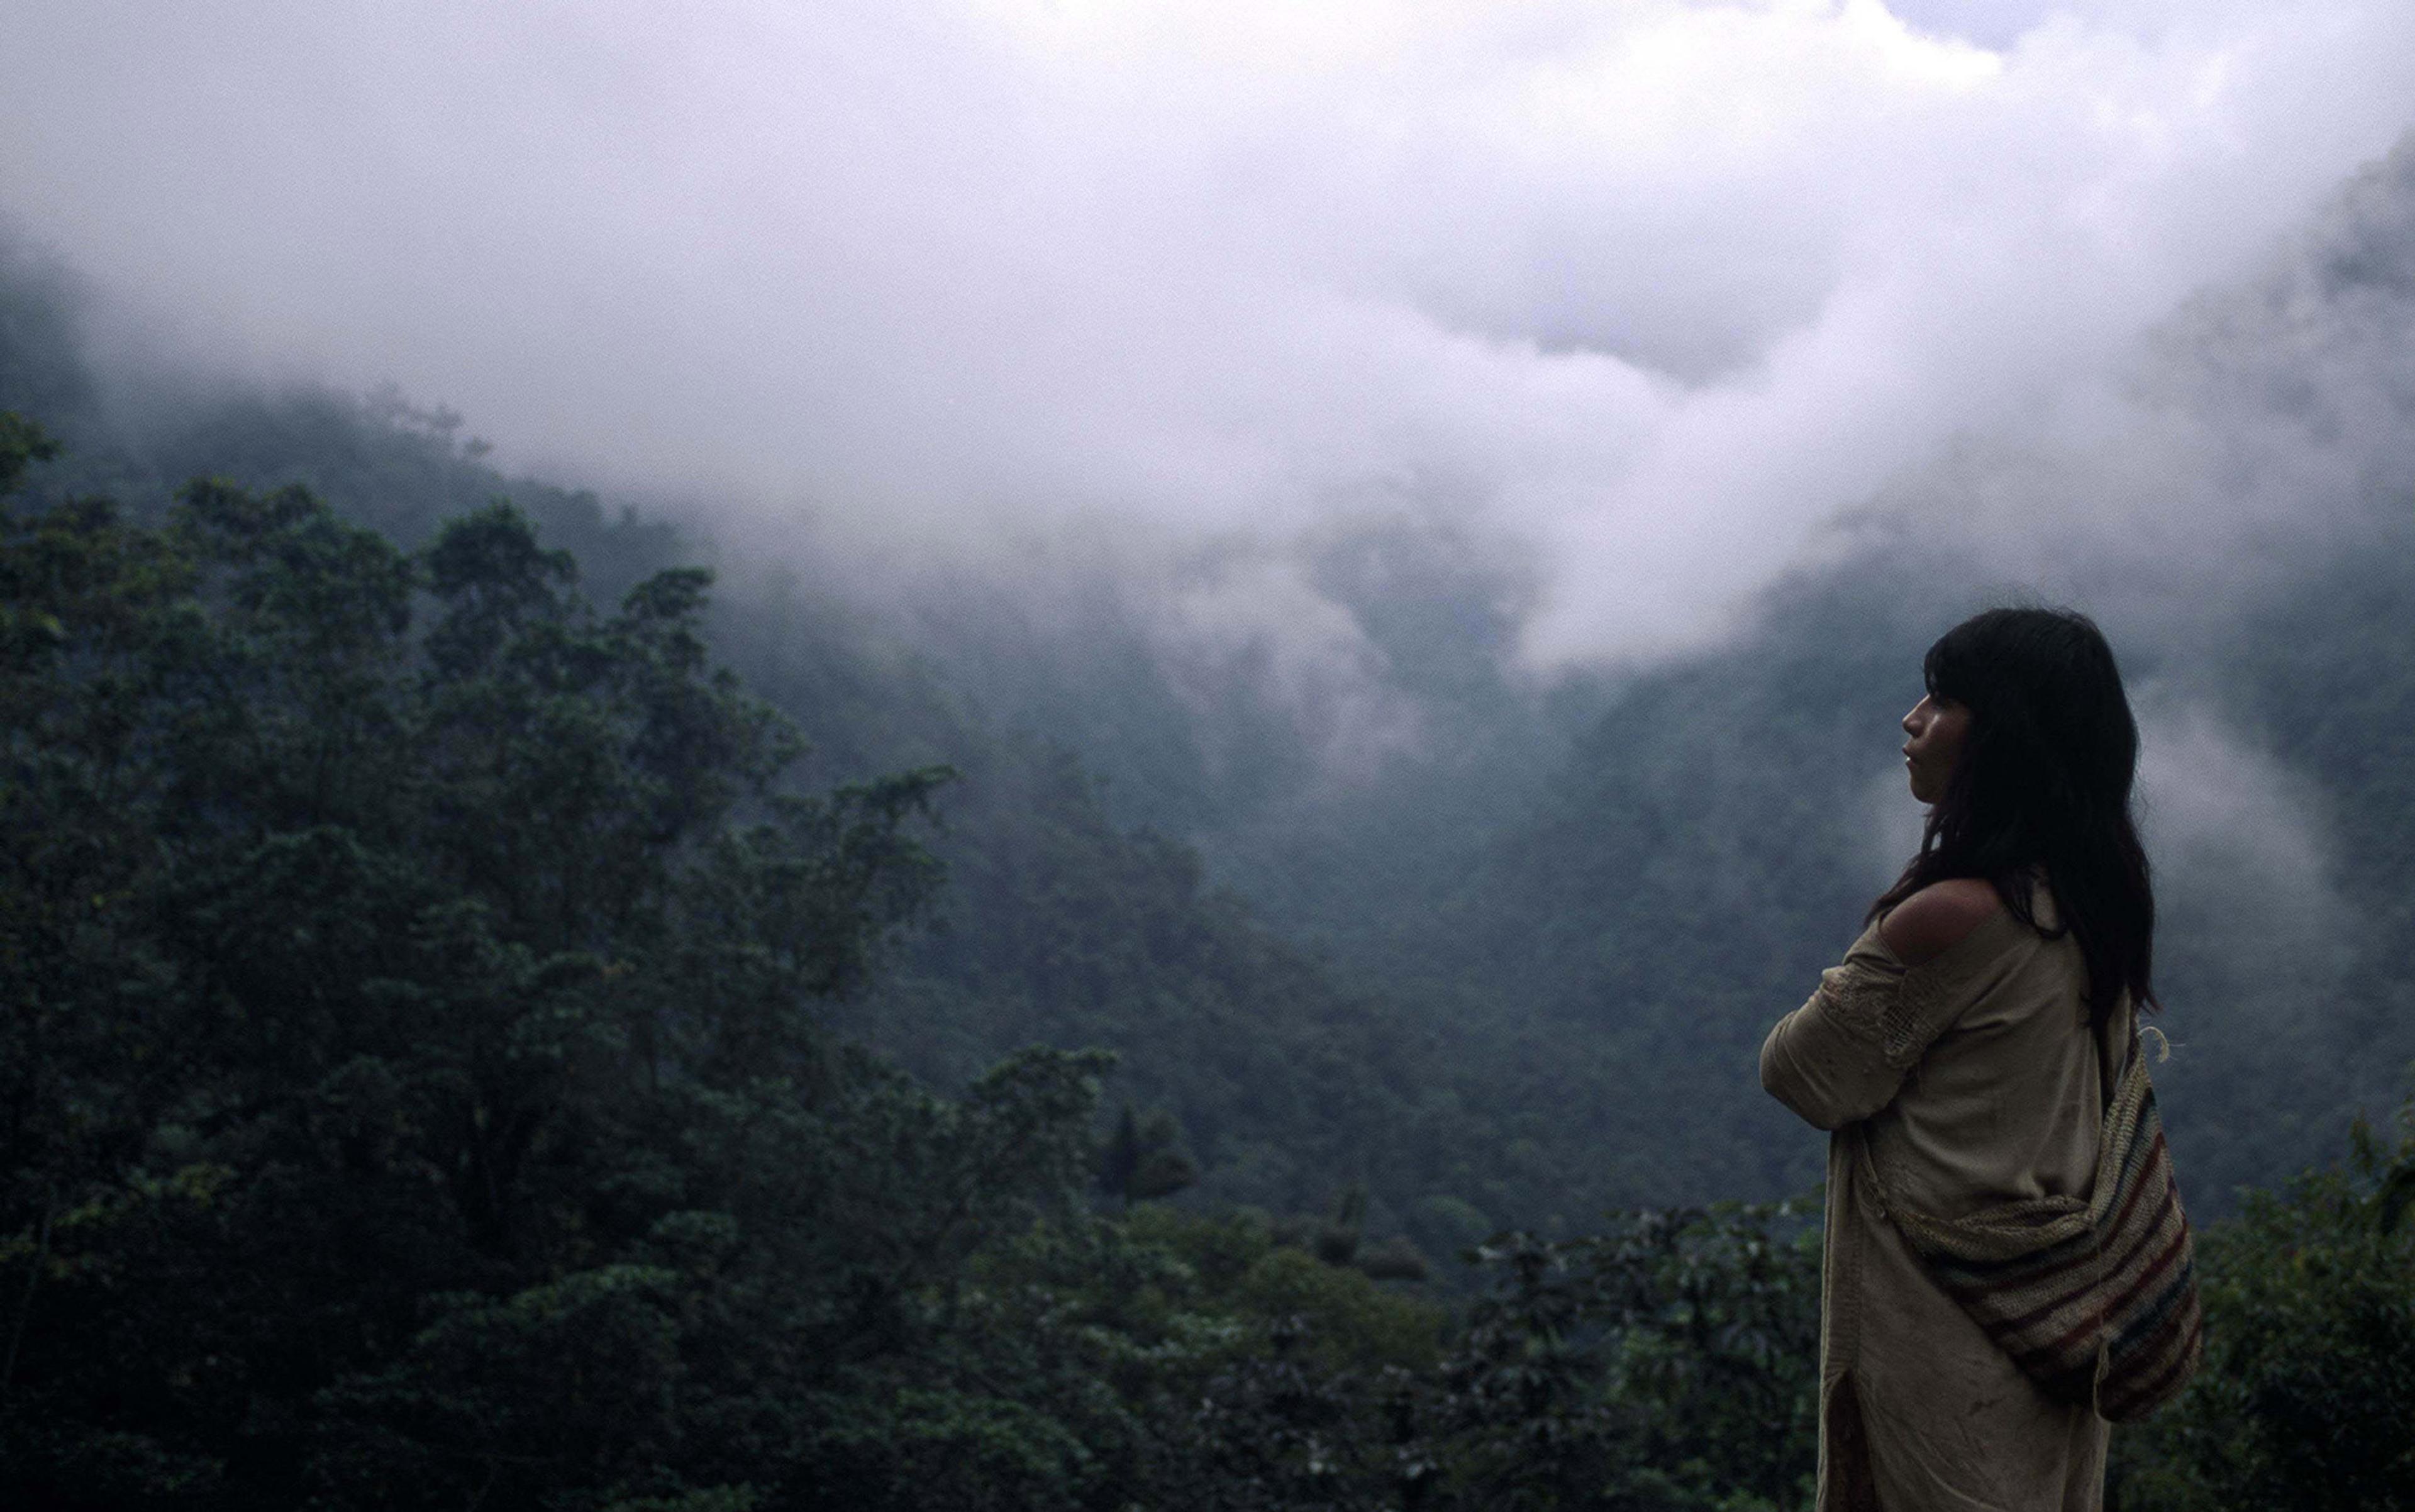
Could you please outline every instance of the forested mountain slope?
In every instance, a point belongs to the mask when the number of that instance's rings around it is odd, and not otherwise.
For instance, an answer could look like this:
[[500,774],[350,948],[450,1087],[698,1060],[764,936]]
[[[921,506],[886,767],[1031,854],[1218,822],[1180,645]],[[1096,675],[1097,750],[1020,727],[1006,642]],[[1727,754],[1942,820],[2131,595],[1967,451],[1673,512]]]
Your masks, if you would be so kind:
[[2350,1110],[2393,1104],[2415,1055],[2404,947],[2415,894],[2415,142],[2364,174],[2256,280],[2200,297],[2165,324],[2131,375],[2136,420],[2189,464],[2143,486],[2122,475],[2136,457],[2059,458],[2060,486],[2097,503],[2103,522],[2042,524],[2034,575],[2012,581],[1983,532],[1936,522],[1977,490],[1951,469],[1906,482],[1850,560],[1787,584],[1751,632],[1717,654],[1634,680],[1533,814],[1498,846],[1469,889],[1468,970],[1570,1022],[1633,1038],[1635,1096],[1665,1088],[1704,1133],[1718,1128],[1743,1156],[1781,1132],[1752,1098],[1749,1047],[1855,928],[1863,906],[1907,842],[1893,719],[1918,696],[1917,658],[1929,638],[1967,611],[2042,581],[2094,609],[2121,647],[2146,730],[2146,829],[2160,867],[2159,981],[2177,1053],[2162,1073],[2176,1147],[2209,1201],[2339,1146]]
[[[1479,1250],[1492,1284],[1455,1316],[1377,1280],[1416,1270],[1397,1246],[1364,1247],[1356,1200],[1312,1235],[1152,1205],[1166,1150],[1125,1119],[1095,1167],[1096,1054],[1023,1052],[947,1098],[830,1034],[827,1010],[868,979],[939,881],[922,848],[937,771],[799,791],[789,727],[712,661],[700,623],[709,574],[678,566],[638,580],[608,612],[584,599],[578,564],[502,503],[450,519],[416,552],[338,517],[305,491],[192,485],[157,525],[128,520],[106,497],[22,498],[16,485],[51,449],[38,427],[0,411],[1,981],[0,1262],[10,1272],[0,1370],[0,1489],[28,1506],[437,1508],[491,1502],[633,1512],[765,1506],[1452,1509],[1608,1503],[1679,1512],[1806,1505],[1811,1481],[1819,1235],[1802,1208],[1628,1212],[1565,1244],[1503,1234]],[[2120,1440],[2120,1504],[2188,1512],[2273,1502],[2368,1511],[2403,1505],[2414,1133],[2393,1146],[2361,1130],[2354,1158],[2209,1236],[2202,1255],[2215,1364],[2170,1415]],[[1101,958],[1137,953],[1176,967],[1263,935],[1190,918],[1196,865],[1166,846],[1072,899],[1101,933],[1023,969],[1069,1003]],[[1240,955],[1228,981],[1245,988],[1298,967]],[[1205,935],[1191,946],[1127,938],[1135,924]]]
[[[2415,885],[2415,762],[2407,744],[2415,681],[2415,146],[2401,146],[2246,280],[2196,298],[2155,329],[2081,439],[2008,430],[1899,483],[1840,531],[1827,561],[1782,583],[1728,644],[1671,665],[1533,685],[1506,667],[1517,583],[1410,515],[1372,520],[1357,539],[1311,543],[1308,559],[1379,651],[1372,680],[1431,720],[1425,733],[1365,771],[1314,778],[1312,734],[1243,705],[1168,696],[1160,674],[1148,728],[1202,776],[1190,791],[1109,737],[1083,746],[1127,808],[1183,827],[1222,877],[1286,924],[1328,939],[1346,975],[1455,1044],[1494,1108],[1553,1111],[1521,1127],[1496,1159],[1533,1161],[1576,1214],[1620,1196],[1786,1190],[1814,1178],[1817,1146],[1758,1095],[1750,1053],[1770,1018],[1799,999],[1917,835],[1895,758],[1897,716],[1918,696],[1918,654],[1939,630],[1985,603],[2042,594],[2090,607],[2121,647],[2147,734],[2147,831],[2160,866],[2169,1113],[2206,1206],[2339,1146],[2350,1110],[2393,1103],[2415,1052],[2399,957]],[[1080,660],[1000,615],[931,640],[943,665],[967,635],[1060,669]],[[1138,611],[1088,621],[1080,657],[1146,666],[1149,624]],[[1112,736],[1120,696],[1086,705],[1064,687],[1000,708]],[[1256,752],[1240,766],[1309,772],[1276,786],[1217,785],[1208,747]]]
[[[1479,1073],[1456,1069],[1432,1034],[1355,990],[1208,882],[1189,846],[1111,818],[1077,753],[985,711],[963,678],[873,628],[844,600],[791,582],[784,589],[724,595],[708,614],[717,648],[809,741],[795,780],[823,784],[938,762],[955,771],[935,800],[941,826],[929,842],[952,877],[932,910],[938,925],[915,936],[878,986],[827,1005],[824,1017],[944,1085],[958,1085],[1025,1043],[1107,1047],[1123,1057],[1109,1096],[1164,1108],[1186,1131],[1208,1195],[1319,1215],[1355,1184],[1372,1189],[1368,1227],[1386,1234],[1406,1222],[1439,1255],[1549,1200],[1549,1183],[1505,1184],[1495,1151],[1514,1139]],[[440,521],[508,495],[550,546],[573,549],[600,600],[683,560],[690,541],[670,525],[607,512],[592,495],[492,472],[452,416],[316,391],[185,386],[146,374],[114,386],[84,364],[68,280],[18,262],[0,284],[0,405],[31,412],[67,442],[62,457],[35,466],[28,485],[38,501],[105,487],[140,516],[158,517],[185,477],[211,474],[261,489],[304,484],[347,516],[415,544]]]
[[[2162,328],[2130,377],[2131,417],[2185,461],[2164,498],[2094,454],[2006,466],[1961,459],[1878,500],[1822,564],[1778,586],[1728,644],[1675,664],[1537,682],[1508,668],[1521,595],[1517,571],[1410,509],[1303,545],[1303,571],[1364,633],[1368,685],[1414,722],[1337,768],[1329,718],[1280,690],[1263,640],[1202,653],[1173,646],[1132,585],[1059,581],[1039,606],[1014,582],[935,581],[893,609],[861,603],[840,559],[736,577],[710,611],[715,647],[813,742],[801,774],[818,783],[942,761],[960,774],[938,795],[944,927],[916,936],[878,987],[827,1009],[834,1023],[951,1085],[1023,1042],[1108,1046],[1124,1058],[1109,1095],[1172,1112],[1204,1172],[1201,1195],[1312,1212],[1364,1180],[1374,1230],[1402,1226],[1437,1255],[1505,1222],[1577,1225],[1615,1203],[1795,1191],[1816,1178],[1817,1144],[1758,1093],[1752,1050],[1852,931],[1915,831],[1893,755],[1927,639],[1970,608],[2033,584],[2092,607],[2122,648],[2149,732],[2150,835],[2162,866],[2168,1115],[2206,1205],[2338,1146],[2349,1109],[2393,1100],[2415,1045],[2397,952],[2415,906],[2415,154],[2374,169],[2258,279],[2197,300]],[[188,474],[310,486],[346,515],[414,543],[439,520],[508,493],[604,597],[712,544],[699,529],[609,510],[592,496],[492,472],[452,417],[401,402],[98,371],[84,357],[71,290],[20,260],[0,279],[0,404],[43,420],[69,447],[36,482],[52,494],[98,486],[152,510]],[[2017,534],[1982,506],[2030,476],[2142,524],[2126,536],[2069,522]]]

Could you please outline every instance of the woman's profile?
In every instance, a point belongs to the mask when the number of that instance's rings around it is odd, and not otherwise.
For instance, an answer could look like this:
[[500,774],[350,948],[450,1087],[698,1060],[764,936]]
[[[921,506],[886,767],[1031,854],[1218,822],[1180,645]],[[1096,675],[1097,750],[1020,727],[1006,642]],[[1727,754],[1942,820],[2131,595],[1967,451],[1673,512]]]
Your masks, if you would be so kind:
[[[2136,1043],[2135,1012],[2152,1006],[2152,892],[2131,807],[2138,737],[2113,654],[2093,622],[2066,611],[1999,607],[1955,626],[1927,652],[1924,696],[1903,721],[1909,786],[1929,809],[1919,851],[1870,909],[1865,932],[1805,1005],[1777,1024],[1761,1052],[1763,1086],[1831,1139],[1822,1287],[1819,1506],[1822,1509],[2096,1509],[2102,1503],[2108,1425],[2175,1391],[2198,1356],[2196,1300],[2186,1237]],[[1958,1224],[1978,1234],[1980,1249],[1949,1256]]]

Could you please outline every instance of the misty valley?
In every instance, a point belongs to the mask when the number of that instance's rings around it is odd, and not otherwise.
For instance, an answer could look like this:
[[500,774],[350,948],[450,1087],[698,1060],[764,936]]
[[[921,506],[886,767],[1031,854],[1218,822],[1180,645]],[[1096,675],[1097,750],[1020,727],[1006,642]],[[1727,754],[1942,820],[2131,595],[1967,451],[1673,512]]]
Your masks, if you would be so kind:
[[[2209,1366],[2175,1409],[2114,1437],[2113,1504],[2126,1509],[2415,1505],[2415,148],[2359,178],[2255,280],[2198,296],[2157,330],[2132,375],[2150,465],[2079,445],[2025,460],[1960,453],[1882,494],[1711,645],[1634,664],[1538,673],[1516,655],[1524,577],[1410,501],[1388,501],[1298,541],[1280,566],[1353,626],[1346,656],[1262,635],[1192,635],[1155,613],[1168,584],[1097,569],[874,571],[836,552],[776,560],[682,516],[494,470],[455,415],[381,397],[207,377],[95,343],[77,279],[19,247],[0,262],[0,1487],[22,1507],[1095,1508],[1808,1507],[1819,1330],[1821,1143],[1760,1091],[1754,1059],[1919,840],[1894,754],[1928,639],[1981,605],[2047,591],[2087,606],[2121,650],[2147,732],[2146,836],[2159,871],[2164,1115],[2202,1249]],[[2184,478],[2174,512],[2117,538],[2051,512],[2144,475]],[[1984,507],[2012,478],[2046,520],[2008,548]],[[1254,566],[1205,552],[1176,584],[1230,588]],[[1914,494],[1973,500],[1967,532],[1901,507]]]

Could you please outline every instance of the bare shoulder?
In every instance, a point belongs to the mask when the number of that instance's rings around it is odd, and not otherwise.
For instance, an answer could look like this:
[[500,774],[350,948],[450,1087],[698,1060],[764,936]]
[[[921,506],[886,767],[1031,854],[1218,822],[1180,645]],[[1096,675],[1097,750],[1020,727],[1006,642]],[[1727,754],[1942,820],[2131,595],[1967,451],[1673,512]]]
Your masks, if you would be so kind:
[[1891,951],[1906,965],[1916,966],[1935,958],[1960,942],[2002,907],[1993,885],[1982,878],[1949,878],[1924,888],[1892,910],[1882,922],[1880,936]]

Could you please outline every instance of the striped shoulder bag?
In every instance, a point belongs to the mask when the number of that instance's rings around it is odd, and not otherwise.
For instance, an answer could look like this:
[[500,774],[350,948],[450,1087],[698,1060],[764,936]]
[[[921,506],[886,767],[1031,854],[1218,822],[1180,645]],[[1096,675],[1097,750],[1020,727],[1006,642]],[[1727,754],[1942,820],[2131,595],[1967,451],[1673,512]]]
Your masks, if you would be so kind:
[[2202,1359],[2201,1318],[2190,1229],[2182,1205],[2141,1045],[2135,1036],[2115,1096],[2105,1114],[2094,1188],[2087,1202],[2066,1196],[2004,1204],[1951,1220],[1922,1213],[1895,1203],[1863,1142],[1864,1168],[1889,1216],[1943,1290],[2051,1397],[2092,1407],[2114,1423],[2141,1419],[2178,1394]]

